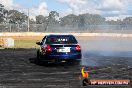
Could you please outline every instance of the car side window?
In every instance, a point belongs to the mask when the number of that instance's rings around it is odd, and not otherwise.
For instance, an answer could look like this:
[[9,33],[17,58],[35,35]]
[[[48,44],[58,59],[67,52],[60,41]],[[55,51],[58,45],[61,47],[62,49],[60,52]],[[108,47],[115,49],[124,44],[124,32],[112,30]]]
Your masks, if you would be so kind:
[[42,43],[44,43],[46,38],[46,36],[42,39]]

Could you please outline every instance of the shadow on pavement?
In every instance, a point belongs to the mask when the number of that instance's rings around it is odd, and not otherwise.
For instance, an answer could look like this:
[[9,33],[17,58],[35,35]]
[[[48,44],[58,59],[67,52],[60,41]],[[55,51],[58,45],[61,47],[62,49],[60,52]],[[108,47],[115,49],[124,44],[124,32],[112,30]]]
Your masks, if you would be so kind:
[[67,62],[63,63],[65,62],[59,63],[46,63],[42,62],[38,64],[38,63],[35,62],[36,57],[32,58],[29,58],[29,62],[35,64],[39,66],[52,67],[62,67],[62,66],[67,67],[71,67],[71,66],[73,67],[76,66],[74,67],[78,66],[76,67],[81,66],[80,63],[81,62]]

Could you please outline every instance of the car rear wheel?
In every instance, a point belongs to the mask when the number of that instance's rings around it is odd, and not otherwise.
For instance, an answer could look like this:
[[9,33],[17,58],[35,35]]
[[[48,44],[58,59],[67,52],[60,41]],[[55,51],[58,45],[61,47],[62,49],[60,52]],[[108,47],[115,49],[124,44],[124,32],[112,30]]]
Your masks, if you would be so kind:
[[36,65],[37,64],[40,64],[40,53],[38,49],[37,54],[37,56],[35,60]]
[[41,55],[39,49],[37,52],[37,56],[35,60],[35,63],[39,65],[47,65],[49,63],[46,61],[41,61],[41,57],[40,59]]

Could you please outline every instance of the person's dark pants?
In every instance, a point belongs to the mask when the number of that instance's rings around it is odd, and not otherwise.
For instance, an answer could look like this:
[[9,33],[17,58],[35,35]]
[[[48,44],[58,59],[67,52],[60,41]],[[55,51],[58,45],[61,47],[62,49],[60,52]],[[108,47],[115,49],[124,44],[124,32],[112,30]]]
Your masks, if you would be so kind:
[[91,84],[90,79],[86,78],[84,78],[82,82],[82,85],[85,86],[86,86]]

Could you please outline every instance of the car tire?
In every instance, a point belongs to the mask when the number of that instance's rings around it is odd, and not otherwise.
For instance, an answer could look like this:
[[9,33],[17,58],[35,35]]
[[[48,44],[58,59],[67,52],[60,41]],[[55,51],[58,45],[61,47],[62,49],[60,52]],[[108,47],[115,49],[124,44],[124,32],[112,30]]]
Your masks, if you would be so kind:
[[40,64],[40,53],[38,49],[37,51],[37,56],[35,60],[35,62],[36,64]]

